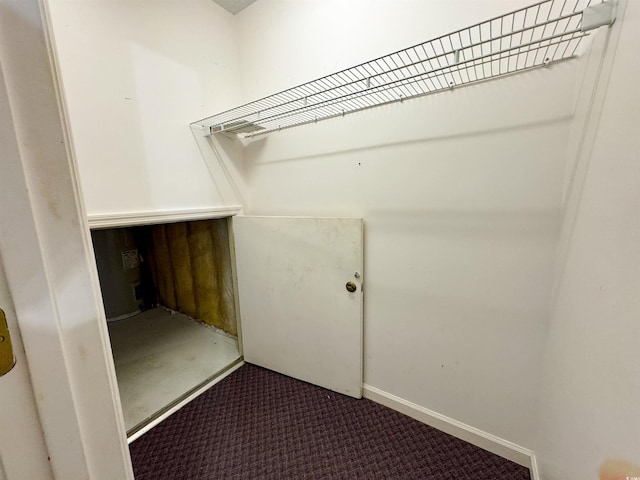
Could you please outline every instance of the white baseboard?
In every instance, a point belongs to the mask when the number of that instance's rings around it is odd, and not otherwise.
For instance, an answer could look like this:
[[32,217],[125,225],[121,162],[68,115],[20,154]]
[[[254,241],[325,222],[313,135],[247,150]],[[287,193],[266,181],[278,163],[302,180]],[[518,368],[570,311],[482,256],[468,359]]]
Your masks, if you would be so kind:
[[542,476],[541,476],[539,471],[536,457],[534,453],[532,451],[531,461],[531,465],[530,469],[531,473],[531,479],[534,480],[542,480]]
[[411,417],[421,422],[437,429],[530,469],[532,473],[532,480],[539,480],[534,452],[530,450],[496,436],[443,415],[366,384],[363,387],[363,396],[368,399]]

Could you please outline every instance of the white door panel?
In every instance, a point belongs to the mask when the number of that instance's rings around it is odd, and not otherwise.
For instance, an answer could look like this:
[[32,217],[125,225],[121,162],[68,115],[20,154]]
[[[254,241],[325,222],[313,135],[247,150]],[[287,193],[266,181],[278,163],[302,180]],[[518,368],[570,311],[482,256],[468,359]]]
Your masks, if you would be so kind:
[[[362,219],[354,218],[233,217],[233,229],[235,241],[242,341],[245,361],[357,398],[361,397],[362,383],[362,349],[363,321],[362,312],[363,238]],[[347,292],[346,283],[352,281],[356,288],[355,292]]]

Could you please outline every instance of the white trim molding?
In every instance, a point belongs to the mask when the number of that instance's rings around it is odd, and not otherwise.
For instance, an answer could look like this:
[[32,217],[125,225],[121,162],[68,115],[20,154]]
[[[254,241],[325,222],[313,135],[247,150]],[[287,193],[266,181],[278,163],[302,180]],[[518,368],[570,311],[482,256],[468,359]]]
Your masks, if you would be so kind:
[[[0,60],[3,80],[0,84],[0,142],[2,146],[2,170],[0,184],[0,253],[23,345],[39,418],[53,476],[57,479],[134,480],[100,290],[80,189],[72,141],[55,61],[55,50],[48,21],[48,2],[40,0],[0,1]],[[9,478],[32,478],[30,466],[25,464],[24,470]],[[21,433],[2,431],[7,437]]]
[[[372,386],[365,384],[363,388],[363,397],[406,415],[439,430],[528,468],[533,472],[536,464],[533,451],[471,426],[423,407]],[[537,478],[537,470],[533,478]]]
[[132,212],[115,213],[107,214],[92,214],[88,215],[88,221],[90,229],[95,229],[156,224],[209,219],[224,218],[237,215],[243,208],[238,205],[230,205],[232,206],[213,207],[196,209]]
[[534,453],[532,451],[531,460],[531,468],[530,466],[531,478],[533,480],[542,480],[542,477],[540,473],[537,461],[537,459]]

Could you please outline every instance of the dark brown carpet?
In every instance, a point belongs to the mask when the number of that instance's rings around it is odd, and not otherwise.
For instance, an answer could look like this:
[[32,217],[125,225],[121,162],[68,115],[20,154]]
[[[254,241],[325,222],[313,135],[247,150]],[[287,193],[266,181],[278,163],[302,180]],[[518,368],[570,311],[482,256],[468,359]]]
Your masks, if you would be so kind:
[[136,480],[287,479],[339,479],[530,480],[529,470],[441,432],[366,399],[357,400],[251,365],[245,365],[136,441],[130,447]]

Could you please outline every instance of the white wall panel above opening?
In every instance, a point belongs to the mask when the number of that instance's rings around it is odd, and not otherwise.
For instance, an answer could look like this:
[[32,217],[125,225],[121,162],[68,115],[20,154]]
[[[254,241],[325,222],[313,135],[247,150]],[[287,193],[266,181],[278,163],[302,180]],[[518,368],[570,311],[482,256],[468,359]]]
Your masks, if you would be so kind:
[[[217,207],[241,203],[241,197],[229,194],[228,180],[204,160],[188,126],[189,122],[214,108],[227,108],[240,100],[238,61],[233,17],[209,0],[149,2],[134,2],[49,0],[58,60],[86,208],[89,214],[113,214]],[[238,154],[228,169],[242,171],[242,156]]]

